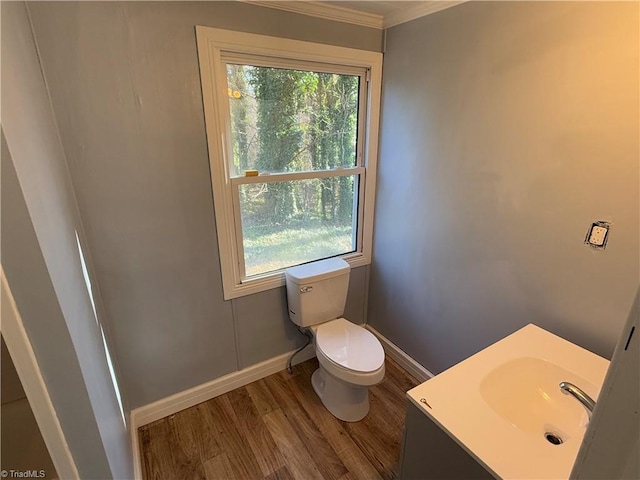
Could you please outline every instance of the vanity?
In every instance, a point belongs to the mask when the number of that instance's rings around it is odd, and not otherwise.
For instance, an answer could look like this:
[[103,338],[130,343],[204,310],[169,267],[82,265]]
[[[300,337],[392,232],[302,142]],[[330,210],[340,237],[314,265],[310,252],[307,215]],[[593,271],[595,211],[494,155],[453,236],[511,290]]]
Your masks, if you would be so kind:
[[597,399],[609,365],[609,361],[536,326],[530,324],[409,391],[399,475],[403,480],[420,479],[563,479],[569,476],[590,417],[587,409],[574,395],[564,391],[558,386],[562,382],[569,382],[593,399]]

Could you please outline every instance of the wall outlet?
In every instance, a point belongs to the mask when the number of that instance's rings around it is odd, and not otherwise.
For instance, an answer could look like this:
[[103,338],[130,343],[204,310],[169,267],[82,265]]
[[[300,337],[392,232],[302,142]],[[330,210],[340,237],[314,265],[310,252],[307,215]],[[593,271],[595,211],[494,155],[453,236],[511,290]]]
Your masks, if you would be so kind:
[[584,243],[594,248],[600,249],[604,249],[606,245],[611,224],[608,222],[601,221],[597,221],[592,224],[589,229]]

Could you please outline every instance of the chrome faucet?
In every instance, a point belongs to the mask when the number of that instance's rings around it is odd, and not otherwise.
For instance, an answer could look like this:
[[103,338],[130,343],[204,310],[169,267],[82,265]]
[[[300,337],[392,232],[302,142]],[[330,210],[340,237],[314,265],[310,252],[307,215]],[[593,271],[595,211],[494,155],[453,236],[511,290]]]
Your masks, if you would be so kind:
[[581,389],[575,385],[569,382],[561,382],[559,386],[562,392],[567,395],[571,395],[577,399],[585,408],[587,410],[589,421],[591,419],[596,403],[592,398]]

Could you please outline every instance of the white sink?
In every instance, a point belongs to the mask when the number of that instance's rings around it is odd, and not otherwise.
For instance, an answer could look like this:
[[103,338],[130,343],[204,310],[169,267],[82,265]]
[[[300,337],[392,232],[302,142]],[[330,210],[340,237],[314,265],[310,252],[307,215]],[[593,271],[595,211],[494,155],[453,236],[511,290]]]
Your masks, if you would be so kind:
[[530,323],[511,335],[490,346],[408,392],[409,399],[490,472],[499,479],[559,479],[568,478],[588,423],[588,413],[575,397],[561,393],[559,383],[565,381],[575,384],[595,400],[604,381],[609,361],[548,332]]
[[551,433],[564,442],[576,435],[581,435],[588,422],[589,417],[584,407],[576,399],[561,392],[559,382],[568,381],[578,386],[589,395],[595,397],[599,389],[583,378],[549,361],[533,357],[520,357],[501,364],[489,372],[480,383],[480,393],[485,402],[499,415],[518,429],[533,435],[541,442],[547,442],[546,434]]

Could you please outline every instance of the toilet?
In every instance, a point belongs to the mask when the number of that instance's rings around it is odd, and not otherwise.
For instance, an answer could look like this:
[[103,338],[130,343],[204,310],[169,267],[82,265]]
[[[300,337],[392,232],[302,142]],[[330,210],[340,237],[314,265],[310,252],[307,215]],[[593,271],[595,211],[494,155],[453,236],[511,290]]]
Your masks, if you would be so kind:
[[332,258],[290,268],[285,270],[289,318],[301,328],[309,328],[312,334],[319,367],[312,375],[312,386],[326,408],[338,419],[349,422],[356,422],[363,419],[369,411],[368,388],[381,382],[385,375],[384,351],[379,341],[371,332],[341,317],[344,312],[349,282],[350,264],[339,258]]

